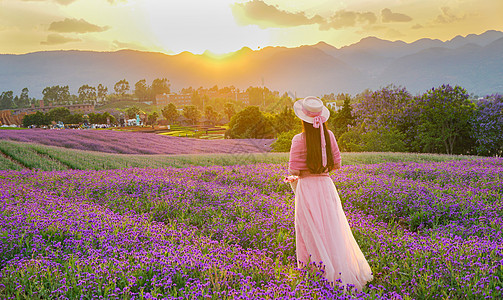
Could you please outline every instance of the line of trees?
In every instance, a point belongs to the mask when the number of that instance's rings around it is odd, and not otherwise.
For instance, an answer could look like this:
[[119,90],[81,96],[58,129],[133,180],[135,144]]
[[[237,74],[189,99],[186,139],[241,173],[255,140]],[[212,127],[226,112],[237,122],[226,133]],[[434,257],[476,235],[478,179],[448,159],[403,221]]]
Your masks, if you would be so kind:
[[[332,111],[328,126],[334,132],[342,151],[380,151],[436,153],[478,155],[503,155],[503,97],[499,95],[490,95],[480,100],[471,98],[463,87],[446,85],[431,89],[420,95],[412,96],[405,88],[391,85],[375,91],[367,91],[353,98],[346,94],[323,96],[325,102],[342,102],[342,107],[336,112]],[[248,107],[236,114],[230,121],[226,137],[231,138],[278,138],[272,147],[277,151],[289,151],[292,136],[301,132],[301,123],[295,116],[289,105],[282,105],[283,110],[279,113],[261,111],[257,106]]]
[[68,108],[62,107],[58,107],[50,110],[49,112],[45,113],[38,111],[36,113],[27,115],[23,117],[23,127],[35,126],[40,127],[44,126],[48,126],[52,124],[52,122],[62,122],[65,124],[80,124],[84,123],[95,124],[117,124],[117,120],[114,116],[107,112],[101,113],[88,113],[90,114],[74,113],[72,114]]
[[23,88],[20,94],[15,96],[14,95],[13,91],[9,91],[3,92],[0,95],[0,110],[8,109],[12,109],[28,107],[32,104],[31,103],[35,101],[35,99],[29,97],[29,92],[28,88]]

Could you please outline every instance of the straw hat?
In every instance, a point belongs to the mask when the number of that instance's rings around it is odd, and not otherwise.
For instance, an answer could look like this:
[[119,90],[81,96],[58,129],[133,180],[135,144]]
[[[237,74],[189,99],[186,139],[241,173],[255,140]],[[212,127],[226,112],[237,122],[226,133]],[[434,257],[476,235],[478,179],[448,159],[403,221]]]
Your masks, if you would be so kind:
[[303,99],[296,101],[293,106],[294,111],[295,115],[305,122],[313,124],[314,117],[321,116],[324,121],[323,122],[327,121],[330,115],[330,113],[327,107],[325,107],[321,99],[313,96],[310,96]]

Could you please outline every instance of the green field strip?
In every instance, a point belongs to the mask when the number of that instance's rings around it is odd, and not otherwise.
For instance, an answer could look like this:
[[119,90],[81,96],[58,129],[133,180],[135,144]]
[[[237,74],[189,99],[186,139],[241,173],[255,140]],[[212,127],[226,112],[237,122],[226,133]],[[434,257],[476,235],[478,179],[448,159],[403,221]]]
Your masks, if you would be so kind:
[[[0,152],[4,154],[0,162],[0,169],[7,169],[18,170],[23,168],[40,169],[45,171],[71,169],[84,170],[88,169],[97,170],[132,168],[162,168],[171,167],[180,168],[192,166],[209,166],[218,165],[222,166],[233,165],[241,165],[262,163],[273,164],[287,164],[289,159],[289,153],[246,153],[224,154],[191,154],[169,155],[139,155],[103,153],[27,143],[8,141],[0,141]],[[359,153],[342,153],[342,165],[371,164],[389,162],[435,162],[451,160],[472,159],[477,159],[482,157],[434,154],[377,152],[363,152]]]
[[20,170],[25,169],[23,165],[16,161],[11,159],[11,158],[0,151],[0,170]]
[[18,162],[25,167],[31,169],[36,169],[46,171],[61,170],[65,170],[69,168],[57,161],[40,156],[37,152],[22,144],[4,141],[0,141],[0,151],[13,160]]

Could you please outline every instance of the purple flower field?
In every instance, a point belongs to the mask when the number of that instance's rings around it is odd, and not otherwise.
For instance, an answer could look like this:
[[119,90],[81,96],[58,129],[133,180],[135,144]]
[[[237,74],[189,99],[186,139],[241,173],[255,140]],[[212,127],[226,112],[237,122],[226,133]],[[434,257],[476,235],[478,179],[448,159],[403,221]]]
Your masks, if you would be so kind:
[[22,142],[28,142],[74,149],[124,154],[186,154],[209,153],[251,153],[268,152],[271,150],[270,146],[274,140],[270,139],[209,140],[175,137],[159,135],[151,133],[131,132],[126,132],[107,130],[57,130],[29,129],[27,130],[0,130],[0,139]]
[[286,165],[261,164],[242,166],[191,167],[182,169],[133,169],[98,171],[0,171],[2,213],[0,217],[0,297],[10,299],[284,299],[351,299],[500,299],[503,295],[503,158],[487,158],[437,163],[389,163],[346,167],[332,174],[353,232],[373,271],[375,279],[361,291],[346,293],[322,280],[314,268],[297,269],[295,262],[294,197],[289,185],[281,182],[286,173]]

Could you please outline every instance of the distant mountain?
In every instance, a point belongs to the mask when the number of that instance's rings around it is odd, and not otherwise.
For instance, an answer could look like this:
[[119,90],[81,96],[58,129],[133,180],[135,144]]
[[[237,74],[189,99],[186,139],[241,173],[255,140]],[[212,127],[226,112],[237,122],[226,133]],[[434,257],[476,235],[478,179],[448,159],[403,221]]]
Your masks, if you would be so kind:
[[503,91],[503,31],[488,31],[479,35],[458,36],[446,42],[430,39],[423,39],[410,43],[383,40],[375,37],[368,37],[353,45],[337,48],[323,42],[313,45],[294,48],[276,47],[267,47],[257,51],[246,48],[222,57],[207,52],[201,55],[185,52],[175,55],[127,50],[112,52],[72,51],[58,51],[38,52],[20,55],[0,55],[0,91],[12,90],[18,95],[23,87],[29,87],[31,96],[41,97],[41,92],[48,85],[69,85],[72,93],[77,93],[78,88],[84,84],[96,85],[100,83],[108,86],[110,93],[117,81],[126,78],[133,89],[137,81],[145,78],[149,83],[156,78],[168,78],[174,90],[190,86],[195,87],[228,86],[233,85],[242,89],[263,84],[273,90],[296,92],[298,96],[317,95],[344,92],[355,94],[367,88],[376,89],[389,84],[403,85],[413,93],[421,93],[431,88],[444,84],[457,84],[478,95],[485,95]]

